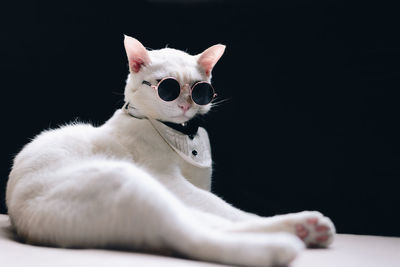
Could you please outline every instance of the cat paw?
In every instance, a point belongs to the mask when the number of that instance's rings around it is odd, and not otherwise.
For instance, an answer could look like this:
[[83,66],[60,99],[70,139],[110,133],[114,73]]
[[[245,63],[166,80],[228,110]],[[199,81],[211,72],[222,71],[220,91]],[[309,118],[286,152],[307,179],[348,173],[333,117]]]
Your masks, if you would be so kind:
[[315,211],[304,211],[296,214],[296,218],[294,224],[294,231],[297,236],[305,243],[307,247],[326,247],[330,245],[333,241],[334,236],[335,232],[335,228],[332,222],[329,218],[324,216],[320,213]]

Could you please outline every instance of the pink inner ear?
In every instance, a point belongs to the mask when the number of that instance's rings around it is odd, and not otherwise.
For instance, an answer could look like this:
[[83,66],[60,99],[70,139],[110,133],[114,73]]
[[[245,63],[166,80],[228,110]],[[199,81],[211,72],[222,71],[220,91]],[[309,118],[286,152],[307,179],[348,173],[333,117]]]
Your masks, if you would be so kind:
[[205,50],[200,56],[198,60],[198,64],[204,69],[207,76],[209,76],[213,68],[223,54],[225,49],[225,45],[217,44]]
[[129,63],[129,64],[131,71],[135,72],[139,72],[142,65],[146,65],[150,63],[150,61],[148,53],[144,46],[137,40],[134,38],[125,35],[124,42],[124,44]]
[[139,59],[137,60],[130,60],[130,66],[131,70],[132,70],[137,73],[138,72],[140,71],[141,65],[144,63]]

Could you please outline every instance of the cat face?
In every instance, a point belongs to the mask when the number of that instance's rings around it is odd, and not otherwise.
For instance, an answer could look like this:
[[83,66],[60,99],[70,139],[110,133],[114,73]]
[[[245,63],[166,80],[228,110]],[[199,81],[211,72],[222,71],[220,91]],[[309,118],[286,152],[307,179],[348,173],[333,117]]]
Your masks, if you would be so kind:
[[[130,71],[125,89],[125,102],[129,102],[133,106],[143,115],[150,118],[177,123],[182,123],[189,120],[198,114],[205,114],[211,109],[211,103],[206,105],[198,105],[192,101],[190,94],[191,86],[198,81],[206,81],[210,82],[212,69],[224,52],[225,46],[221,45],[216,45],[211,47],[200,54],[193,56],[179,50],[168,48],[157,50],[147,51],[140,42],[131,37],[125,36],[124,44],[128,58]],[[168,102],[161,99],[158,95],[157,90],[142,82],[147,81],[153,85],[157,85],[158,81],[166,77],[174,77],[182,85],[181,93],[177,99]]]

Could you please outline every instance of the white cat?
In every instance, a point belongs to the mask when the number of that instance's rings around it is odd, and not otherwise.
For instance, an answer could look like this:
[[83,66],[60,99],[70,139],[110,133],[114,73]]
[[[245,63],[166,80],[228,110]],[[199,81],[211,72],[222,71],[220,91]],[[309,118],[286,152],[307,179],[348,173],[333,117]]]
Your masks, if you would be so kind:
[[[97,127],[87,124],[74,124],[43,132],[23,148],[14,161],[7,188],[7,202],[10,218],[18,234],[28,243],[66,247],[117,247],[146,250],[169,250],[194,259],[249,266],[287,265],[303,249],[304,245],[326,247],[332,242],[335,230],[331,221],[318,212],[304,212],[264,218],[235,208],[210,192],[212,164],[208,136],[204,129],[191,124],[194,116],[207,113],[212,105],[210,101],[214,97],[210,83],[212,69],[224,52],[225,46],[215,45],[195,56],[170,48],[148,51],[136,39],[126,36],[124,42],[130,69],[125,90],[126,105],[115,113],[104,125]],[[170,94],[175,88],[175,96]]]

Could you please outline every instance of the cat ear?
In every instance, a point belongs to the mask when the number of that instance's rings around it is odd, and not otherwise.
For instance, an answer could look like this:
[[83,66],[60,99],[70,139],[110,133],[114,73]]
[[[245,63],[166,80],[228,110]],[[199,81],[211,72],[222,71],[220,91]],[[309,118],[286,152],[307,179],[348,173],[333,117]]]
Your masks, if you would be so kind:
[[126,52],[128,58],[129,66],[130,70],[134,72],[139,72],[142,65],[146,65],[151,62],[147,51],[143,45],[136,39],[126,35],[124,35],[124,44]]
[[221,44],[217,44],[207,49],[199,55],[198,64],[204,69],[207,76],[209,76],[213,68],[223,54],[226,46]]

